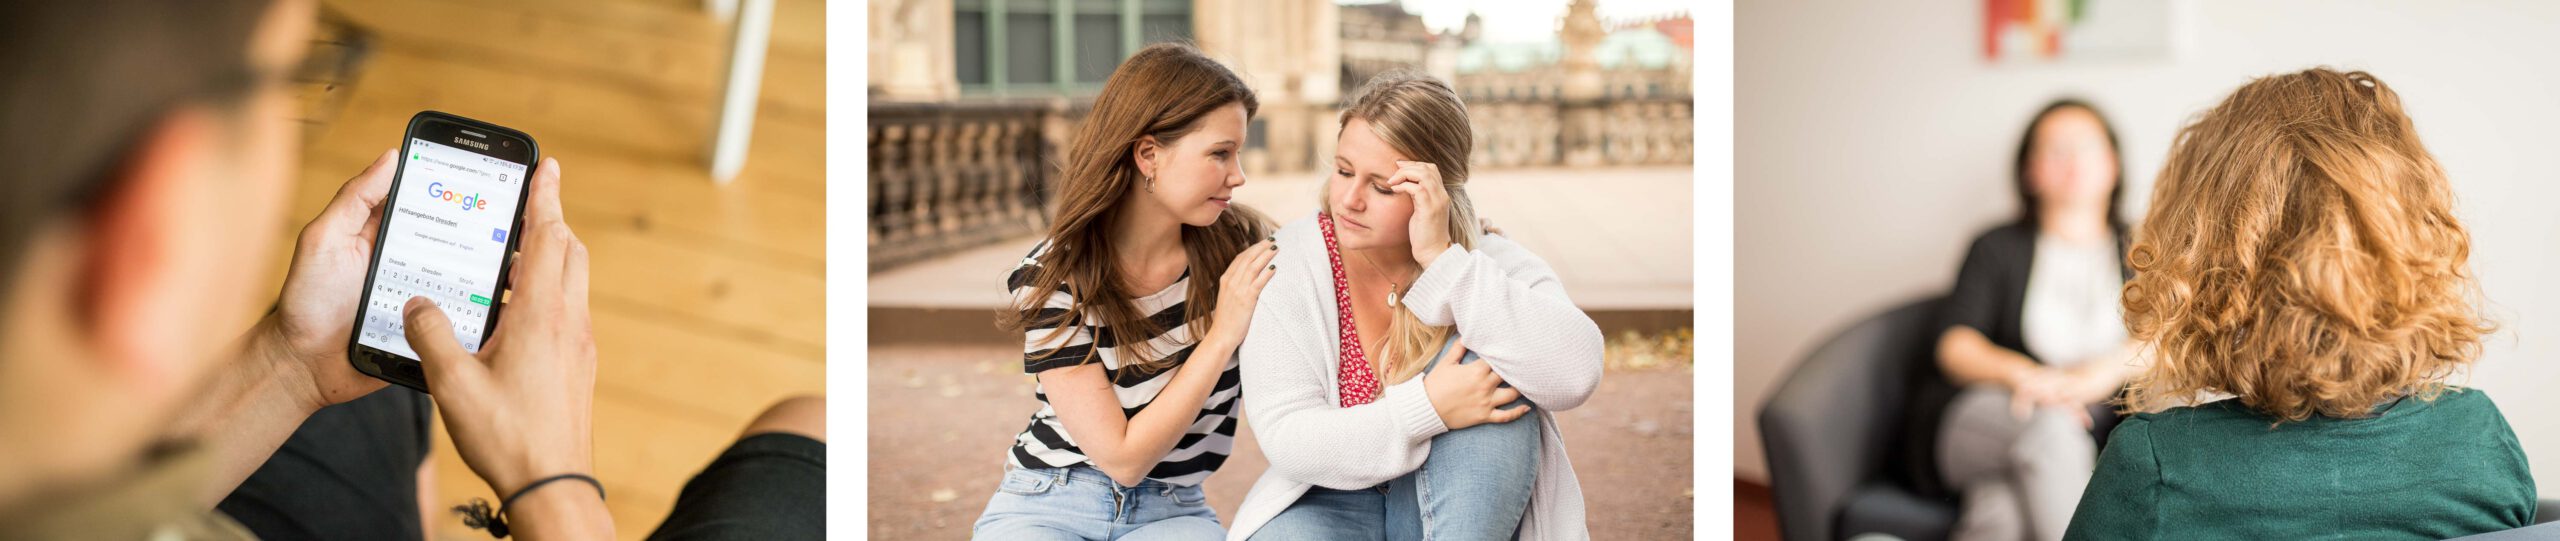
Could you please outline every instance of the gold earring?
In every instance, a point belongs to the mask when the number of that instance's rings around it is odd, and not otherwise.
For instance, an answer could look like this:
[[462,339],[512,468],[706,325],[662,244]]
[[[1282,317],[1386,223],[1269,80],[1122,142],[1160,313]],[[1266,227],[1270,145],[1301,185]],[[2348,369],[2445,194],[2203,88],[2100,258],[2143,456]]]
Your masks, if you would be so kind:
[[1147,192],[1154,193],[1154,181],[1152,176],[1147,176],[1145,179]]

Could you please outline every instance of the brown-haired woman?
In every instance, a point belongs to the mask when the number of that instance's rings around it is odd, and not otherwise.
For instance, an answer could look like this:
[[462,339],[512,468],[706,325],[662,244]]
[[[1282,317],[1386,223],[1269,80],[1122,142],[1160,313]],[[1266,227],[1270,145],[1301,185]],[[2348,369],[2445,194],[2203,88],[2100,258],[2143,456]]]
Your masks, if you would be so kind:
[[1199,485],[1224,462],[1232,447],[1239,382],[1236,355],[1261,287],[1272,276],[1268,219],[1245,207],[1230,208],[1232,191],[1246,182],[1238,159],[1258,101],[1237,75],[1187,45],[1157,44],[1138,51],[1112,72],[1066,153],[1058,213],[1048,233],[1007,279],[1016,304],[999,324],[1025,336],[1025,371],[1038,376],[1036,395],[1044,404],[1011,446],[1005,477],[972,530],[978,539],[1214,539],[1223,533]]
[[2182,130],[2159,178],[2152,206],[2127,258],[2137,274],[2123,291],[2127,322],[2137,339],[2155,344],[2155,360],[2130,389],[2131,416],[2113,432],[2068,531],[2070,539],[2239,539],[2250,538],[2439,539],[2525,526],[2533,520],[2537,494],[2519,443],[2495,405],[2480,391],[2449,386],[2445,380],[2477,359],[2480,339],[2491,330],[2473,307],[2467,232],[2454,216],[2451,188],[2391,89],[2369,74],[2322,69],[2259,78],[2244,86]]
[[2013,160],[2013,184],[2019,212],[2015,220],[1977,236],[1968,250],[1942,316],[1947,320],[1937,347],[1938,366],[1949,382],[1963,386],[1932,425],[1922,423],[1912,436],[1928,439],[1938,480],[1961,494],[1961,514],[1949,538],[1960,541],[2031,539],[2049,541],[2061,538],[2099,451],[2099,439],[2116,419],[2106,404],[2133,371],[2135,346],[2123,324],[2118,295],[2129,271],[2120,262],[2127,230],[2116,212],[2123,188],[2123,167],[2114,130],[2094,105],[2071,98],[2050,102],[2032,117]]
[[1582,497],[1551,413],[1576,407],[1589,398],[1601,375],[1602,338],[1596,325],[1570,301],[1552,269],[1517,244],[1496,235],[1481,235],[1467,191],[1471,129],[1464,105],[1446,83],[1415,73],[1390,73],[1373,78],[1345,105],[1334,165],[1321,210],[1282,229],[1277,240],[1290,248],[1254,316],[1255,333],[1245,343],[1248,408],[1269,468],[1240,505],[1229,539],[1585,539]]

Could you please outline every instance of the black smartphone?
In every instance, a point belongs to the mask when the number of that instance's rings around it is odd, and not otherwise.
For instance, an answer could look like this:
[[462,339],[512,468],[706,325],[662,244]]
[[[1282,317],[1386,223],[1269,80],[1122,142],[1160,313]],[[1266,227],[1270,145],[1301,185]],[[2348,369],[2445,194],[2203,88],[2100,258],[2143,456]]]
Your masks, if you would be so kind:
[[519,131],[443,112],[424,111],[411,118],[368,267],[366,285],[349,347],[349,361],[364,374],[421,391],[429,390],[419,359],[406,336],[402,309],[411,297],[424,296],[436,302],[452,323],[455,336],[466,350],[478,352],[496,323],[503,301],[529,189],[527,179],[540,154],[533,138]]

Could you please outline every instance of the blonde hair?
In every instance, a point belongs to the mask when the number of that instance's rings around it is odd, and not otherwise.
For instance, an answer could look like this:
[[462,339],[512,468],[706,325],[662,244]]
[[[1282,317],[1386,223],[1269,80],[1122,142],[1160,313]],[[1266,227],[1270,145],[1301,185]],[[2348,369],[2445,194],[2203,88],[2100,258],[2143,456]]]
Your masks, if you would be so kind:
[[[1426,75],[1402,70],[1379,74],[1363,84],[1346,104],[1338,120],[1345,129],[1354,118],[1365,121],[1370,130],[1398,152],[1412,160],[1436,165],[1450,201],[1447,226],[1450,240],[1469,249],[1474,249],[1477,220],[1466,188],[1472,145],[1472,127],[1463,102],[1448,84]],[[1420,373],[1433,353],[1450,337],[1453,327],[1424,325],[1411,311],[1396,307],[1380,351],[1371,355],[1385,384],[1402,382]],[[1330,200],[1321,204],[1330,213]]]
[[2375,406],[2405,395],[2431,401],[2447,387],[2443,380],[2477,359],[2480,339],[2495,328],[2477,315],[2470,298],[2477,288],[2467,270],[2468,234],[2452,213],[2452,195],[2443,171],[2420,142],[2395,93],[2372,75],[2319,68],[2253,80],[2180,131],[2158,181],[2150,208],[2127,257],[2136,274],[2122,290],[2126,321],[2135,338],[2156,346],[2156,360],[2129,390],[2127,409],[2146,412],[2191,403],[2206,392],[2233,394],[2244,406],[2287,422],[2320,417],[2367,417]]

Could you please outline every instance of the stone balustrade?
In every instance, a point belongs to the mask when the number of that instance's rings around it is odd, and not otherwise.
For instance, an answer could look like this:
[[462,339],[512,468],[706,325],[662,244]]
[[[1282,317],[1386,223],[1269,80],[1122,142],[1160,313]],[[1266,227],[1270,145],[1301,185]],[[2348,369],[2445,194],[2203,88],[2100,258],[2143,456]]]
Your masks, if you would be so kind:
[[873,271],[1043,230],[1048,223],[1050,183],[1057,174],[1056,156],[1062,141],[1058,106],[1044,103],[894,103],[869,106],[868,239],[870,267]]
[[[1074,127],[1091,105],[1046,98],[1028,101],[972,101],[925,103],[875,103],[870,106],[868,182],[870,270],[876,271],[965,249],[1041,233],[1048,226],[1061,152]],[[1686,95],[1618,96],[1576,101],[1482,97],[1468,99],[1476,146],[1472,161],[1479,170],[1518,167],[1578,167],[1688,163],[1693,158],[1692,103]],[[1293,145],[1290,156],[1330,151],[1334,113],[1328,105],[1311,109],[1267,108],[1269,115],[1302,114],[1314,133],[1295,132],[1303,141],[1258,141],[1255,156],[1267,155],[1278,146]],[[1295,167],[1301,170],[1255,172],[1289,174],[1312,170],[1312,166],[1265,161],[1259,167]]]

